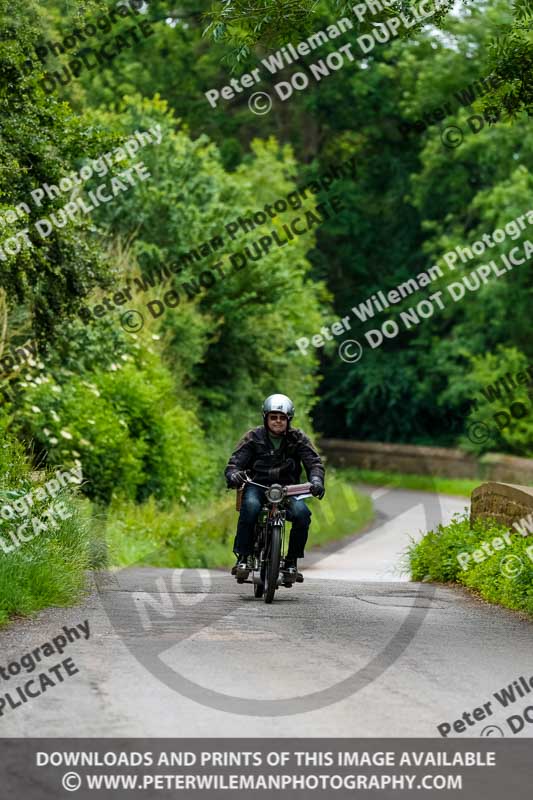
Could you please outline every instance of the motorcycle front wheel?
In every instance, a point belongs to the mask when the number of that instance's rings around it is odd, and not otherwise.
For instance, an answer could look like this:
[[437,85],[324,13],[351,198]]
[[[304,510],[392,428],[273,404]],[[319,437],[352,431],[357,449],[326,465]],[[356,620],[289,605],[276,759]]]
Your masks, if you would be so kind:
[[264,592],[264,599],[265,603],[272,603],[277,587],[280,567],[282,532],[282,525],[273,525],[271,529],[270,543],[265,563]]

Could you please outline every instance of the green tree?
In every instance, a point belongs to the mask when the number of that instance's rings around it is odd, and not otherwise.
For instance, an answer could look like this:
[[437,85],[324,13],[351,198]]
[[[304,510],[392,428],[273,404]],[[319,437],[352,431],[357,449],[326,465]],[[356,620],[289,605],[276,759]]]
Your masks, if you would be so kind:
[[47,238],[41,238],[34,224],[60,208],[66,203],[65,196],[53,198],[46,194],[41,200],[32,198],[31,193],[43,183],[57,184],[85,158],[96,157],[109,146],[109,138],[104,132],[95,132],[65,104],[53,97],[47,97],[39,84],[39,73],[26,70],[24,63],[35,46],[40,30],[36,20],[37,3],[0,1],[2,36],[0,44],[0,97],[2,125],[0,144],[0,215],[2,219],[0,247],[15,236],[20,246],[8,245],[0,261],[0,285],[6,292],[10,316],[24,339],[33,331],[43,342],[53,331],[57,321],[76,308],[91,288],[105,279],[106,269],[89,220],[81,216],[64,228],[56,227]]

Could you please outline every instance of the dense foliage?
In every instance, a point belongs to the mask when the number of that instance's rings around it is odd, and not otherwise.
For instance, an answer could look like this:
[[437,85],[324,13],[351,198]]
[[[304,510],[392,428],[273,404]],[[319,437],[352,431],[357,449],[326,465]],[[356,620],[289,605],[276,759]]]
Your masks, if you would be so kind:
[[[121,18],[87,45],[97,47],[145,19],[152,28],[150,35],[48,93],[43,76],[67,68],[73,53],[38,57],[39,48],[115,7],[104,2],[2,2],[0,186],[1,243],[27,225],[32,244],[0,261],[0,359],[31,340],[39,352],[1,371],[2,412],[21,441],[32,442],[35,460],[53,465],[80,458],[87,478],[86,493],[100,503],[156,501],[163,506],[176,502],[189,509],[221,488],[220,471],[228,451],[244,428],[257,424],[260,399],[277,388],[295,397],[298,425],[332,435],[390,441],[455,444],[481,452],[490,448],[531,456],[533,413],[494,433],[493,439],[475,444],[465,435],[472,421],[489,421],[503,406],[471,406],[487,383],[529,365],[531,284],[527,264],[471,292],[373,351],[368,345],[360,362],[350,365],[337,356],[341,336],[303,356],[294,343],[347,314],[352,326],[345,336],[365,342],[364,333],[472,272],[486,257],[446,268],[442,256],[457,247],[466,247],[529,210],[531,194],[531,35],[528,3],[472,2],[449,15],[445,4],[430,25],[418,25],[362,56],[354,40],[373,26],[358,22],[344,2],[179,3],[152,0],[141,13]],[[203,93],[258,65],[269,51],[323,29],[343,13],[352,17],[355,60],[284,103],[275,98],[271,114],[256,117],[248,108],[248,93],[211,109]],[[138,131],[161,130],[161,141],[148,144],[72,194],[85,197],[141,161],[150,176],[85,214],[77,214],[44,239],[35,232],[35,222],[60,210],[72,193],[49,197],[13,222],[5,215],[45,181],[51,185],[120,146]],[[352,157],[357,168],[302,204],[230,237],[225,226],[253,214]],[[236,268],[232,259],[293,220],[333,197],[341,198],[345,208],[308,232]],[[363,324],[350,311],[375,293],[390,290],[438,263],[444,276]],[[465,87],[490,74],[499,78],[498,86],[461,102]],[[462,127],[465,141],[455,149],[442,145],[441,132],[448,124]],[[127,286],[131,299],[98,315],[82,310],[99,307]],[[273,84],[306,67],[304,59],[258,85],[274,94]],[[472,132],[468,119],[497,109],[501,120]],[[490,258],[499,258],[528,237],[528,230],[490,250]],[[143,314],[144,328],[132,333],[120,321],[125,311]],[[447,115],[413,130],[415,121],[448,103]],[[306,59],[309,63],[339,48],[334,38]],[[200,262],[186,254],[205,246]],[[171,289],[179,302],[163,307]],[[399,10],[394,6],[382,13],[385,20]],[[207,245],[222,236],[222,247]]]
[[[502,537],[509,536],[507,528],[491,521],[477,520],[471,528],[468,518],[457,517],[449,526],[440,526],[426,535],[417,543],[413,543],[407,556],[412,580],[429,580],[446,583],[459,583],[473,590],[489,602],[501,604],[509,608],[533,614],[533,566],[531,537],[524,537],[514,531],[509,538],[510,544]],[[483,543],[487,543],[489,552],[482,549],[476,559],[472,554],[480,549]],[[494,547],[490,544],[496,539],[500,540]],[[462,553],[462,561],[457,557]]]
[[[4,423],[0,423],[0,505],[2,512],[0,523],[0,626],[9,616],[29,613],[50,605],[66,606],[72,604],[82,593],[86,585],[86,569],[101,566],[105,551],[99,532],[90,522],[87,511],[76,496],[73,486],[62,486],[54,498],[43,496],[42,501],[35,497],[53,475],[43,471],[37,476],[33,475],[22,446],[6,434]],[[13,508],[23,509],[25,504],[20,502],[29,492],[33,493],[30,516],[29,506],[25,513],[15,514]],[[62,504],[65,519],[57,513],[58,504]],[[11,509],[11,517],[7,514],[6,507]],[[17,539],[21,532],[24,540]]]

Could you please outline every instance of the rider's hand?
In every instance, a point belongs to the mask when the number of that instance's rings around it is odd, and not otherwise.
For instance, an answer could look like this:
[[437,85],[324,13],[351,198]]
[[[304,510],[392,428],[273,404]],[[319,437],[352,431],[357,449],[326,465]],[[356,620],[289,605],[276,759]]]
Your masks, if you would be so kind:
[[237,471],[232,473],[228,476],[227,483],[229,488],[240,489],[245,482],[247,477],[245,472],[241,471]]
[[311,480],[311,486],[310,490],[311,494],[319,499],[323,498],[325,494],[325,488],[323,482],[318,478],[316,477]]

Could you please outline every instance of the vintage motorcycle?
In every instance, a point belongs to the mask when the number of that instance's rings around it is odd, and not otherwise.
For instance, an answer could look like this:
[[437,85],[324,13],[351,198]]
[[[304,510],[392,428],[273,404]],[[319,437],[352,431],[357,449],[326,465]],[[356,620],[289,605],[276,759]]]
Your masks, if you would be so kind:
[[[245,484],[250,484],[265,489],[265,501],[257,521],[255,530],[254,541],[252,580],[244,580],[237,575],[237,583],[253,583],[255,597],[259,598],[264,597],[265,603],[272,603],[276,589],[281,585],[290,589],[293,585],[292,581],[283,580],[282,563],[285,557],[285,533],[287,502],[290,498],[301,499],[312,497],[310,490],[312,483],[307,483],[284,486],[277,484],[267,486],[254,482],[247,476]],[[242,499],[243,487],[238,493],[237,509],[240,509],[239,494]],[[299,582],[304,582],[301,577]]]

